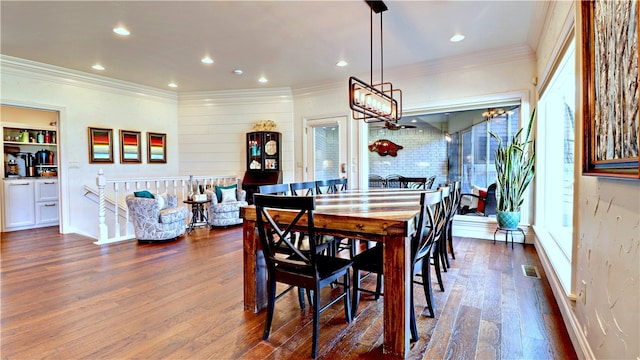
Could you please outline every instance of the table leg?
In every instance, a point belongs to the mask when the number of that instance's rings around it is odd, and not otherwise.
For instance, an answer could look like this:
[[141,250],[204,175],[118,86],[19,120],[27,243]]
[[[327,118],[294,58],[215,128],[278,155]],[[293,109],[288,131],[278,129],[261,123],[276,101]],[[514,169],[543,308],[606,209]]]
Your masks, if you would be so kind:
[[383,318],[384,329],[383,352],[389,354],[402,357],[407,357],[409,350],[410,338],[409,334],[410,316],[410,290],[409,286],[413,286],[410,271],[410,257],[411,251],[410,246],[411,240],[409,237],[405,238],[401,237],[388,237],[384,239],[384,290],[385,294],[398,294],[395,296],[384,297],[384,320]]
[[256,313],[267,306],[267,293],[266,264],[256,229],[256,223],[245,219],[243,222],[243,253],[244,309],[252,311]]

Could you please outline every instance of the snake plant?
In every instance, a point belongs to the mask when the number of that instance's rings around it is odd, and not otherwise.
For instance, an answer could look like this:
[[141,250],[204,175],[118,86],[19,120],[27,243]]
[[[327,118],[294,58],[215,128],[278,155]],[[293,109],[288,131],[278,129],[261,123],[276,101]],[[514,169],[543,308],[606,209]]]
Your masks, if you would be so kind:
[[532,126],[535,114],[535,109],[531,116],[524,138],[521,138],[522,128],[517,131],[513,137],[511,143],[505,144],[500,136],[490,131],[489,134],[498,141],[498,147],[495,152],[496,182],[497,186],[496,189],[497,211],[520,211],[520,207],[524,200],[524,193],[534,176],[535,145],[535,141],[530,139]]

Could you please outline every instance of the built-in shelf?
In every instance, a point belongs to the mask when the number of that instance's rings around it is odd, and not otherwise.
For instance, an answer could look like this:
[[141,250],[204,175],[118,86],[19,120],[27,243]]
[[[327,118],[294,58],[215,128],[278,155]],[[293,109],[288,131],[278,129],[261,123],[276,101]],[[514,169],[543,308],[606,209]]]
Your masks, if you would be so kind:
[[50,146],[54,147],[58,144],[54,143],[37,143],[27,142],[9,141],[4,141],[4,145],[16,145],[21,146],[25,145],[36,146]]

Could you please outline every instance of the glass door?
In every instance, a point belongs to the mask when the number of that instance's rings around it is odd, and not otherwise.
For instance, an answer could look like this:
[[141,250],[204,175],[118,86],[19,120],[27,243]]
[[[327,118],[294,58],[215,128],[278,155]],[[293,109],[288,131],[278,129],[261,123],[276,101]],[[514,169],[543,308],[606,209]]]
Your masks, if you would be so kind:
[[305,168],[305,180],[317,180],[334,179],[343,177],[347,177],[347,168],[346,123],[347,119],[345,115],[341,117],[337,117],[308,120],[306,129],[307,145],[307,152]]

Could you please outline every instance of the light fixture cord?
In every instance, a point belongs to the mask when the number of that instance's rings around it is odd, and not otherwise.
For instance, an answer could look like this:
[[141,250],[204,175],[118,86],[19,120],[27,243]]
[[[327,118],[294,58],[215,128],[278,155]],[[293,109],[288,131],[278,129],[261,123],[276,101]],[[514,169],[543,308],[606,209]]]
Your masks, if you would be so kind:
[[372,26],[373,18],[373,8],[371,8],[370,11],[370,84],[373,85],[373,24]]
[[383,76],[383,68],[384,70],[383,61],[383,33],[382,28],[383,30],[382,17],[383,13],[381,11],[380,14],[380,40],[381,48],[380,52],[381,64],[381,79],[380,83],[382,84],[384,83]]

